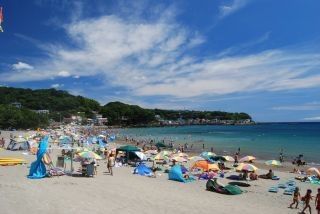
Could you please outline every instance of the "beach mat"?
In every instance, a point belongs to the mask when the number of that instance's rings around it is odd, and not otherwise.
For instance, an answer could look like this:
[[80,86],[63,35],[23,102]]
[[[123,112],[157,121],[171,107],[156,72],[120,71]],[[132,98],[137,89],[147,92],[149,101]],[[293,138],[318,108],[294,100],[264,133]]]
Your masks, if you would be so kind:
[[278,191],[278,187],[272,186],[274,187],[270,187],[268,191],[268,192],[277,193]]

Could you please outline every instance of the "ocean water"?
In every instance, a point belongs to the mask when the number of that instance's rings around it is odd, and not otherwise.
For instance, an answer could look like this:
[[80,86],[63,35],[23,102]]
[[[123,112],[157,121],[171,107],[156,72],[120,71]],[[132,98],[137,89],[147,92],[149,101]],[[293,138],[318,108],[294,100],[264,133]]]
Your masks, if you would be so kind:
[[184,143],[192,144],[197,148],[201,148],[204,143],[207,151],[212,147],[215,152],[222,154],[234,154],[240,146],[242,156],[243,154],[252,155],[264,160],[269,159],[277,159],[282,148],[286,161],[290,161],[299,154],[303,154],[306,162],[320,164],[320,123],[261,123],[261,124],[246,126],[224,126],[216,125],[194,126],[167,127],[147,128],[128,128],[121,131],[121,135],[142,139],[152,139],[156,141],[163,140],[173,140],[175,144]]

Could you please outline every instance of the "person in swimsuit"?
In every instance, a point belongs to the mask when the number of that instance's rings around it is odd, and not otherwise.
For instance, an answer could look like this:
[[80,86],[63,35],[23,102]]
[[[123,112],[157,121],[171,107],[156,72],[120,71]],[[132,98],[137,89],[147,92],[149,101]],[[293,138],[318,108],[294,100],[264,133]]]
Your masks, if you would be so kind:
[[316,209],[318,213],[319,214],[320,214],[320,188],[318,188],[318,193],[316,197],[315,202]]
[[310,200],[312,200],[312,198],[311,193],[312,193],[311,189],[308,189],[306,194],[302,199],[303,202],[304,200],[305,204],[305,205],[301,213],[306,213],[304,212],[308,207],[309,209],[309,213],[311,214],[311,211]]
[[300,188],[296,187],[293,195],[293,201],[290,205],[289,208],[292,208],[293,205],[296,204],[295,208],[297,209],[298,208],[299,200],[301,196],[300,195],[299,189]]
[[115,164],[115,159],[113,155],[113,153],[110,153],[108,157],[107,167],[109,172],[111,175],[112,177],[113,175],[113,170],[112,169]]

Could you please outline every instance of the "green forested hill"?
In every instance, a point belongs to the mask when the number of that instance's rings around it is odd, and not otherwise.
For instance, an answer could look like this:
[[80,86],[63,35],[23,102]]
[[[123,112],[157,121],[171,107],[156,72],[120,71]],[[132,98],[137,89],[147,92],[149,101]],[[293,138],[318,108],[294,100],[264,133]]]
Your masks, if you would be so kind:
[[53,89],[42,89],[36,90],[16,88],[4,87],[0,87],[0,104],[5,104],[7,105],[12,103],[17,102],[21,103],[24,108],[35,110],[48,110],[51,112],[63,112],[64,114],[68,113],[81,112],[85,112],[89,116],[92,111],[100,111],[100,105],[97,101],[80,96],[76,96],[72,95],[65,91]]
[[[182,119],[186,120],[193,119],[205,119],[210,120],[214,119],[225,120],[234,120],[251,119],[250,115],[243,113],[233,113],[218,111],[201,111],[149,109],[145,109],[135,105],[130,105],[119,102],[111,102],[101,107],[97,101],[80,96],[74,96],[65,91],[53,89],[42,89],[36,90],[6,87],[0,87],[0,129],[7,128],[24,128],[45,127],[48,123],[49,119],[57,121],[64,117],[69,117],[73,114],[77,114],[81,111],[81,115],[87,118],[93,118],[93,112],[98,112],[109,119],[108,125],[146,125],[156,122],[156,117],[166,120],[175,120]],[[40,115],[31,110],[50,110],[50,115]],[[22,108],[15,108],[11,103],[21,103]]]

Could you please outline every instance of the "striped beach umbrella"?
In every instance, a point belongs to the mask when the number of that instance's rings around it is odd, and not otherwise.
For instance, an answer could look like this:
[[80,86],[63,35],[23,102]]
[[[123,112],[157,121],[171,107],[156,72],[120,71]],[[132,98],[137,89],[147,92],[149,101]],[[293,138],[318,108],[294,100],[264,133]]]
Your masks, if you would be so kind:
[[186,161],[188,160],[182,157],[176,156],[170,159],[177,161],[175,162],[180,162],[180,163],[184,162],[188,162]]
[[266,165],[277,166],[281,166],[281,165],[280,161],[274,160],[269,160],[265,162]]
[[246,156],[242,158],[238,161],[243,162],[247,162],[252,161],[256,159],[254,156]]
[[245,164],[243,163],[239,165],[236,169],[238,171],[256,171],[258,168],[251,164]]

